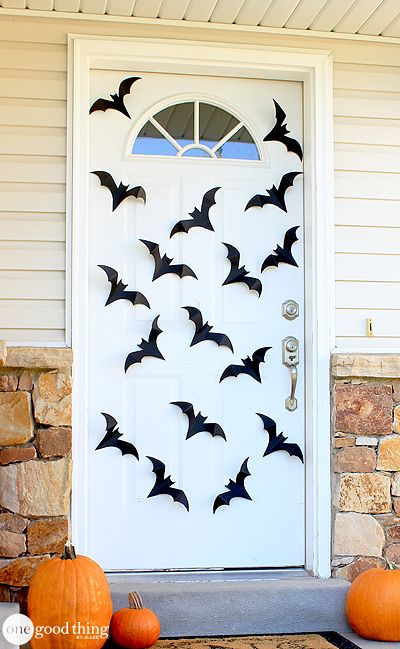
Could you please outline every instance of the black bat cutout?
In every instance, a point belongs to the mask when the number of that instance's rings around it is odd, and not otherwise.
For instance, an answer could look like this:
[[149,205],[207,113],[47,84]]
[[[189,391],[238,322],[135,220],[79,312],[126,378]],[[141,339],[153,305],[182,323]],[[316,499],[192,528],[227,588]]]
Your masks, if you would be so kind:
[[229,491],[219,494],[216,498],[213,505],[213,512],[214,514],[219,507],[223,505],[229,505],[232,498],[240,497],[248,500],[252,500],[244,485],[244,480],[251,475],[247,465],[249,458],[247,458],[242,464],[234,482],[231,478],[226,486]]
[[101,111],[105,111],[109,109],[113,109],[119,111],[130,119],[130,115],[125,106],[124,101],[124,97],[129,94],[132,86],[135,82],[141,79],[140,77],[129,77],[121,82],[119,86],[118,94],[110,94],[111,100],[100,98],[93,103],[89,111],[89,114],[99,110]]
[[98,450],[110,447],[115,447],[121,451],[122,456],[129,454],[133,455],[139,461],[139,455],[137,449],[132,443],[121,440],[122,435],[119,431],[117,422],[113,416],[103,412],[102,414],[106,421],[106,434],[98,445],[95,450]]
[[234,352],[232,344],[228,336],[222,333],[211,332],[212,326],[207,322],[203,324],[203,318],[200,310],[194,307],[187,306],[182,308],[188,312],[189,318],[195,325],[195,332],[190,347],[203,341],[209,340],[214,342],[219,346],[227,346],[232,352]]
[[268,195],[264,195],[258,194],[252,197],[246,205],[245,210],[255,206],[258,207],[262,207],[267,204],[274,205],[285,212],[287,212],[287,209],[285,201],[285,195],[288,188],[293,186],[295,178],[303,172],[290,172],[283,175],[278,188],[276,188],[274,184],[271,189],[267,189]]
[[264,429],[268,432],[269,438],[268,446],[263,456],[264,457],[274,452],[281,451],[286,451],[289,455],[298,457],[303,464],[304,462],[303,455],[299,446],[295,443],[286,443],[287,437],[284,436],[282,431],[277,437],[276,430],[276,422],[269,417],[259,413],[255,413],[262,419]]
[[171,487],[175,483],[171,480],[171,476],[165,477],[165,464],[159,460],[151,456],[147,456],[154,468],[152,469],[156,476],[155,483],[147,498],[163,494],[171,496],[175,502],[180,502],[189,512],[189,504],[186,496],[183,490]]
[[141,242],[147,247],[155,262],[155,268],[152,280],[153,281],[165,274],[175,274],[182,278],[186,276],[190,276],[196,279],[198,278],[191,268],[185,264],[181,264],[171,265],[173,258],[168,258],[166,254],[161,257],[158,244],[147,240],[140,239]]
[[239,267],[240,261],[240,253],[232,244],[222,243],[227,248],[228,252],[227,258],[230,262],[231,268],[229,273],[222,285],[225,285],[237,283],[242,283],[246,284],[249,290],[255,290],[260,298],[262,291],[262,285],[259,279],[248,276],[249,273],[244,266]]
[[150,309],[150,305],[146,297],[140,291],[124,291],[128,285],[123,283],[122,280],[118,280],[118,272],[114,269],[105,265],[98,265],[106,274],[109,282],[111,283],[111,289],[105,305],[106,306],[118,300],[124,299],[130,301],[134,306],[140,304],[145,306]]
[[223,438],[226,442],[226,436],[221,426],[216,423],[205,423],[207,416],[203,416],[200,411],[195,416],[193,405],[189,402],[177,401],[179,402],[171,402],[171,405],[175,405],[181,409],[182,413],[188,417],[188,422],[189,422],[186,440],[201,432],[208,432],[214,437],[218,436]]
[[284,263],[293,266],[298,267],[298,265],[292,254],[291,250],[293,245],[298,239],[296,232],[300,226],[296,226],[287,230],[284,237],[283,248],[279,245],[274,249],[274,253],[267,256],[261,267],[261,273],[268,267],[278,267],[278,263]]
[[152,357],[165,360],[164,356],[161,353],[157,346],[157,339],[162,331],[158,325],[158,318],[161,316],[158,316],[153,320],[148,340],[142,338],[141,342],[137,346],[142,350],[129,353],[126,359],[124,368],[126,373],[129,367],[134,364],[141,363],[144,357]]
[[111,174],[105,171],[94,171],[90,172],[99,178],[101,185],[108,188],[112,196],[112,211],[115,211],[118,206],[128,197],[133,197],[143,200],[144,204],[146,203],[146,192],[142,186],[137,186],[128,190],[129,185],[122,184],[122,182],[117,186]]
[[170,239],[175,234],[181,232],[188,233],[189,230],[194,227],[201,227],[211,231],[215,231],[209,219],[209,212],[211,207],[216,204],[215,197],[216,192],[220,189],[220,187],[216,187],[209,190],[204,194],[200,210],[195,207],[193,212],[188,214],[193,218],[186,220],[182,220],[176,223],[172,229],[170,235]]
[[243,365],[237,365],[231,364],[225,369],[220,378],[219,382],[221,382],[228,377],[236,377],[240,374],[247,374],[261,384],[260,368],[260,364],[265,362],[265,355],[272,347],[265,347],[259,349],[254,352],[251,358],[248,356],[242,360]]
[[276,123],[270,132],[262,139],[265,141],[278,141],[285,145],[288,152],[294,152],[302,162],[303,156],[303,152],[300,143],[295,139],[287,136],[290,131],[285,123],[286,118],[286,114],[274,98],[273,100],[275,108]]

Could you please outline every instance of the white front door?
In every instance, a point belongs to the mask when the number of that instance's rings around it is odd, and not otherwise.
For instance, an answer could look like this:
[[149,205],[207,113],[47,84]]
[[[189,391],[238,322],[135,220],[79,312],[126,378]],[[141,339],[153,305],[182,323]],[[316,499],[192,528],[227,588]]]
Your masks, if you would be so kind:
[[[305,561],[304,418],[304,285],[302,174],[292,176],[274,204],[262,201],[286,174],[303,170],[297,148],[272,139],[263,140],[282,116],[272,99],[284,110],[290,137],[302,139],[302,83],[150,73],[132,69],[132,73],[99,70],[91,73],[91,103],[115,93],[126,77],[138,77],[116,110],[96,103],[90,116],[90,171],[101,172],[90,176],[88,275],[88,444],[87,455],[88,501],[87,542],[89,554],[108,570],[303,566]],[[282,341],[289,336],[299,341],[298,378],[296,388],[297,409],[284,407],[291,390],[291,370],[282,361]],[[119,203],[113,181],[138,189]],[[298,304],[299,315],[292,319],[283,316],[283,306],[289,299]],[[140,342],[149,354],[139,361]],[[220,337],[210,337],[206,321]],[[174,261],[156,259],[158,252]]]

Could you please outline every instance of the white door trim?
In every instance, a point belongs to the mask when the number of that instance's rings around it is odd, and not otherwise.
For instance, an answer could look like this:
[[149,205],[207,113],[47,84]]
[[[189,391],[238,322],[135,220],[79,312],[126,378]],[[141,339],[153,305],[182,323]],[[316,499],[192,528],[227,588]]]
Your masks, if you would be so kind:
[[332,59],[329,51],[292,49],[157,39],[107,39],[69,35],[69,102],[71,113],[68,151],[70,187],[70,198],[67,219],[71,237],[72,297],[69,310],[71,320],[74,369],[73,427],[75,439],[80,435],[80,443],[73,446],[72,536],[81,553],[87,552],[87,495],[88,491],[87,456],[77,450],[88,449],[87,438],[87,320],[88,286],[83,280],[86,274],[88,247],[89,109],[89,73],[91,68],[127,70],[132,73],[132,60],[135,70],[255,78],[262,78],[302,81],[304,90],[304,195],[305,297],[305,353],[306,434],[306,569],[316,576],[327,579],[330,575],[331,533],[330,445],[330,354],[333,348],[333,306],[334,284],[333,261],[334,246],[333,225],[333,130],[332,126],[333,86]]

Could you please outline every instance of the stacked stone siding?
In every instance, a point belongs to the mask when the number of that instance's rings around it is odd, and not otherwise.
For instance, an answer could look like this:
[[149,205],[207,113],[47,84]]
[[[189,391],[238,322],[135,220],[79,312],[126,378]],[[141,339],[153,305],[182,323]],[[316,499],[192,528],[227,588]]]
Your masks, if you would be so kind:
[[386,565],[385,557],[400,564],[400,355],[339,355],[333,356],[332,369],[333,382],[332,391],[333,435],[332,440],[332,467],[334,523],[333,544],[333,575],[353,581],[359,573],[371,567]]
[[60,554],[68,537],[71,478],[71,373],[72,355],[70,349],[12,348],[7,349],[0,342],[0,601],[19,602],[24,608],[27,589],[32,575],[41,562],[54,555]]

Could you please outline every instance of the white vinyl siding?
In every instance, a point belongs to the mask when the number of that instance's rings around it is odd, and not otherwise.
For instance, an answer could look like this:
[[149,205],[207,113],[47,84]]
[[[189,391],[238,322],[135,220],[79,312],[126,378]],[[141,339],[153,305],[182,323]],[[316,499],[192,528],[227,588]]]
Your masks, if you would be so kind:
[[[379,350],[400,347],[400,163],[400,47],[395,45],[272,35],[240,34],[224,31],[170,28],[169,32],[144,25],[109,24],[75,20],[14,18],[2,17],[0,24],[0,337],[17,344],[63,344],[65,340],[65,267],[67,255],[65,239],[65,169],[66,151],[67,33],[97,34],[107,36],[167,36],[180,38],[243,42],[275,46],[326,49],[332,50],[334,58],[336,271],[336,333],[338,348]],[[365,337],[366,318],[373,318],[374,338]],[[205,13],[212,11],[212,3],[207,3]]]

